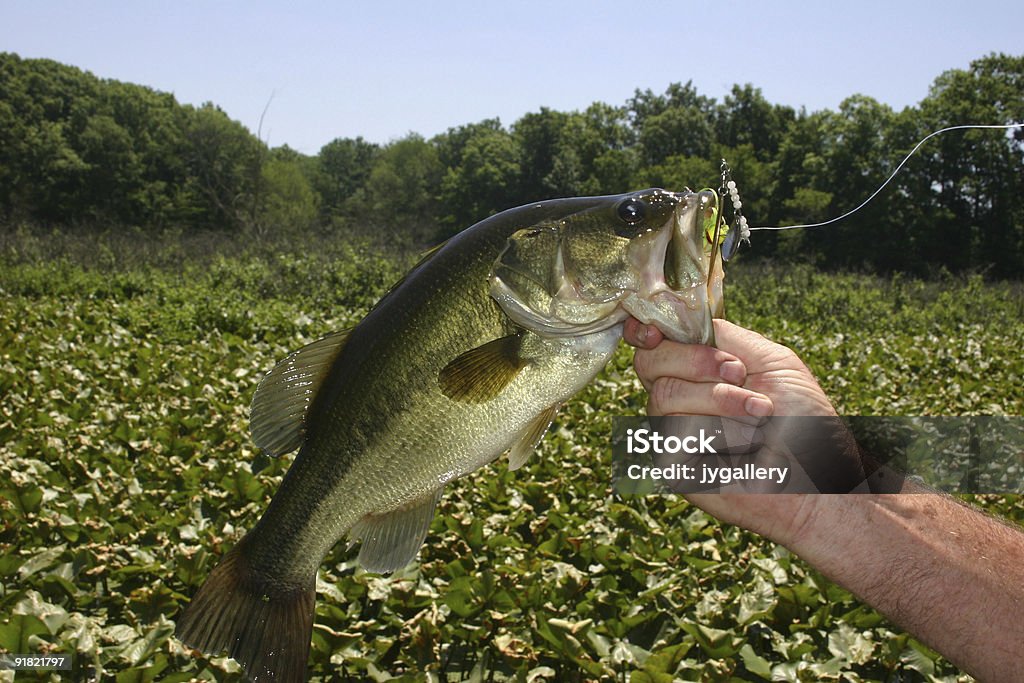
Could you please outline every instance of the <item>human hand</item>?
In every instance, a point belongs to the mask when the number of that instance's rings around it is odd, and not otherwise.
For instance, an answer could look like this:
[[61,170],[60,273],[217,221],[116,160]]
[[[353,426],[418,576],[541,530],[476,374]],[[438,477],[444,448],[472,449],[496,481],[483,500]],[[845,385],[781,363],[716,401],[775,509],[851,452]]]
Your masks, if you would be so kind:
[[634,361],[636,371],[649,394],[648,415],[712,415],[762,418],[770,415],[787,416],[836,416],[836,411],[807,367],[792,350],[769,340],[757,333],[720,319],[714,320],[717,348],[698,344],[681,344],[665,339],[657,328],[629,318],[625,324],[624,339],[637,348]]
[[[693,344],[681,344],[666,340],[657,328],[629,318],[625,326],[624,336],[627,342],[637,347],[634,362],[638,374],[649,394],[648,415],[684,415],[721,416],[749,426],[759,425],[770,416],[813,416],[837,418],[835,410],[806,366],[793,351],[758,334],[723,320],[714,320],[717,347]],[[690,493],[685,496],[692,502],[723,521],[745,527],[786,545],[794,543],[812,514],[820,496],[801,494],[704,494]],[[763,448],[755,448],[754,458],[775,459],[779,454],[781,444],[768,442]],[[835,461],[826,460],[823,467],[833,470]]]

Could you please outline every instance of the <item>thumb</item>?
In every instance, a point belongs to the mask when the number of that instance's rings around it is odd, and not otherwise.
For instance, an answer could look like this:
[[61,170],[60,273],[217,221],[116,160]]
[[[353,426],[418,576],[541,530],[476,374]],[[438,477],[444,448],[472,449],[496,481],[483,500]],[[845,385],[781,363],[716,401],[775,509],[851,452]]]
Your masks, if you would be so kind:
[[749,355],[751,351],[762,349],[766,350],[772,347],[779,346],[758,333],[723,319],[713,319],[715,334],[715,345],[720,349],[741,357]]

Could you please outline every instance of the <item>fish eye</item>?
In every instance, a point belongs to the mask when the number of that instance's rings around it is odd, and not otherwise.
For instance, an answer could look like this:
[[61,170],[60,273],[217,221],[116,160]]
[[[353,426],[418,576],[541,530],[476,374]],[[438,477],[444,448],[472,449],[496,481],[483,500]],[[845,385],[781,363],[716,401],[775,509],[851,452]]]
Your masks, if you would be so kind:
[[630,198],[620,203],[616,210],[619,218],[628,224],[632,225],[640,222],[646,217],[647,211],[647,204],[640,199]]

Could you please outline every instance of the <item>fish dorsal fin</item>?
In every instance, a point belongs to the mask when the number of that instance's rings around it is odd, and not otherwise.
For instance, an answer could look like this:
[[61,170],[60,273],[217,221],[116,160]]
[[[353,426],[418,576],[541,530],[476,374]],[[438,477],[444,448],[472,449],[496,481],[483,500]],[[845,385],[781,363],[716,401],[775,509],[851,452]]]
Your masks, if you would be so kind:
[[525,464],[533,453],[552,422],[560,406],[556,404],[543,411],[531,420],[520,434],[517,441],[510,450],[508,456],[508,468],[513,471],[517,470]]
[[359,539],[362,543],[358,557],[359,564],[368,571],[379,573],[388,573],[404,567],[414,559],[428,532],[436,506],[444,487],[442,486],[435,491],[413,501],[396,510],[380,515],[371,514],[364,517],[353,526],[349,533],[351,540]]
[[438,382],[443,393],[452,400],[474,403],[481,403],[494,398],[513,380],[526,363],[520,356],[521,337],[518,333],[493,340],[460,355],[446,365],[439,373]]
[[349,335],[350,330],[343,330],[326,336],[294,352],[278,363],[260,383],[254,395],[250,411],[250,431],[256,446],[269,456],[276,457],[300,447],[305,434],[306,419],[312,402]]

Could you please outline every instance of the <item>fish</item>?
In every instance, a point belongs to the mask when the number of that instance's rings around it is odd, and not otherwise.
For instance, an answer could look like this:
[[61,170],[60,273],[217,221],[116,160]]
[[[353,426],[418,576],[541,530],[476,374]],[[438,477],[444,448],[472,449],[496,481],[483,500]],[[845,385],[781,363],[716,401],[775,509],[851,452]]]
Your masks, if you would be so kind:
[[299,451],[259,522],[220,560],[178,621],[175,635],[185,644],[213,656],[227,650],[252,681],[304,681],[313,623],[316,573],[324,556],[344,537],[360,543],[358,562],[366,571],[389,573],[413,561],[425,538],[446,484],[508,454],[508,467],[523,467],[563,404],[599,374],[616,350],[628,315],[658,326],[668,338],[687,343],[714,343],[712,319],[723,313],[721,260],[709,246],[704,225],[718,204],[715,192],[670,191],[654,188],[620,195],[547,200],[500,212],[470,227],[428,253],[390,289],[355,327],[328,335],[288,355],[260,382],[251,404],[250,429],[254,443],[271,457]]

